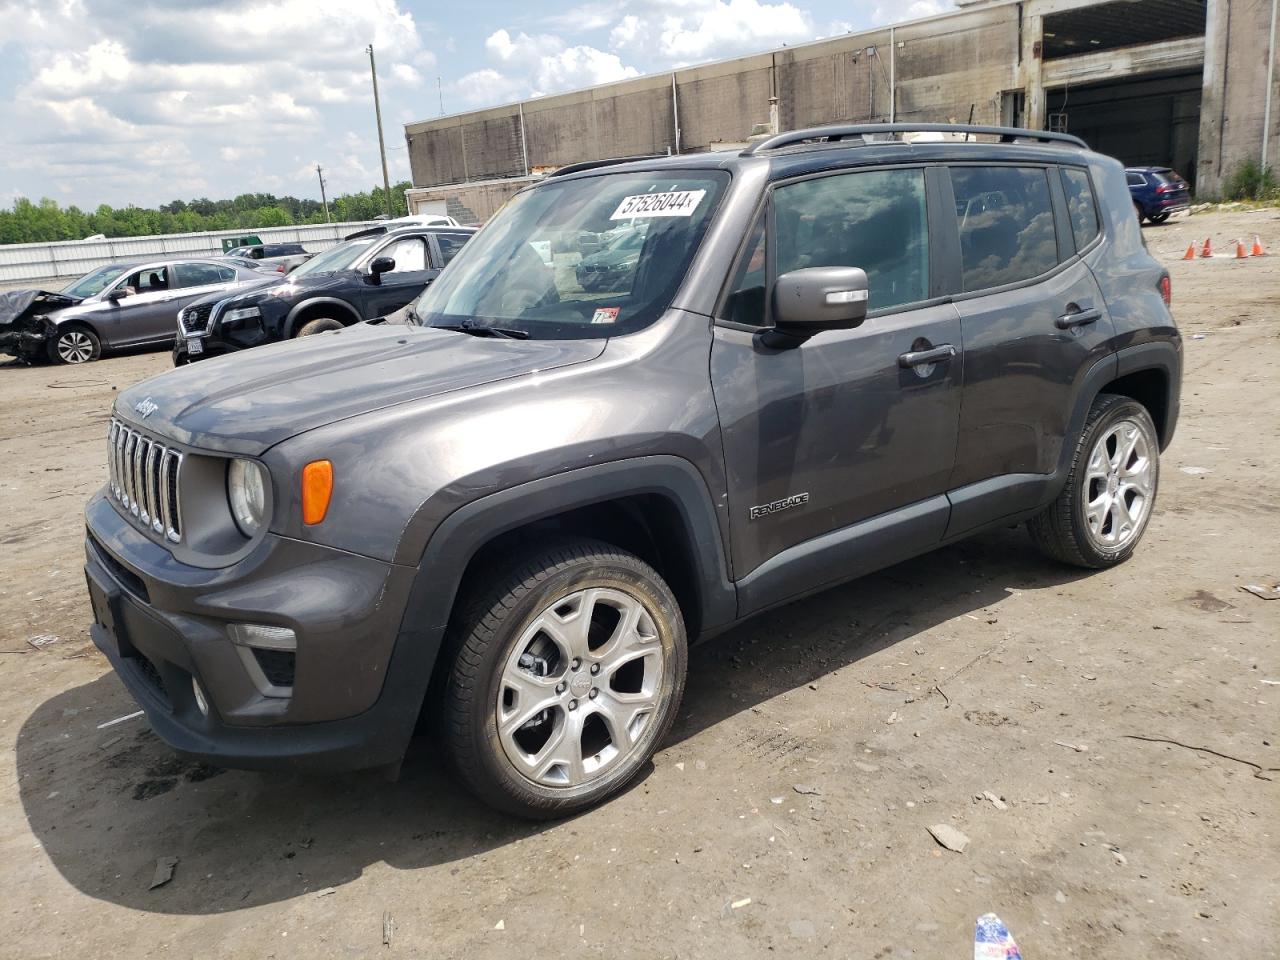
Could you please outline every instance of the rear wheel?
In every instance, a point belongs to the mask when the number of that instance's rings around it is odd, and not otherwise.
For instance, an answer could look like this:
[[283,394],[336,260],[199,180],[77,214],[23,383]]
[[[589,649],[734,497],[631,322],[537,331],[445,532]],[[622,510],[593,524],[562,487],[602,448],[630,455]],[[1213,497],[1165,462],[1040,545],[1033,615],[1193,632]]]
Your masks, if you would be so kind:
[[1053,504],[1027,524],[1033,540],[1044,554],[1068,564],[1097,569],[1113,566],[1129,558],[1142,537],[1155,504],[1159,478],[1159,442],[1153,423],[1146,409],[1131,398],[1103,393],[1095,400],[1078,441],[1067,483]]
[[1145,215],[1142,206],[1136,200],[1133,205],[1139,224],[1141,224]]
[[338,319],[323,317],[311,320],[301,326],[294,336],[301,337],[330,331],[343,329],[343,325]]
[[639,773],[669,729],[683,693],[687,658],[685,630],[676,601],[659,574],[635,556],[594,540],[574,539],[552,544],[527,555],[517,568],[474,594],[456,623],[452,642],[457,651],[440,698],[442,738],[451,761],[469,788],[482,800],[504,811],[543,820],[582,810],[620,791]]
[[1169,218],[1171,213],[1165,212],[1161,212],[1159,213],[1153,214],[1148,217],[1149,221],[1154,224],[1164,224]]
[[80,364],[98,359],[101,354],[101,343],[96,333],[87,327],[77,325],[62,328],[48,344],[47,349],[50,360],[55,363],[70,364]]

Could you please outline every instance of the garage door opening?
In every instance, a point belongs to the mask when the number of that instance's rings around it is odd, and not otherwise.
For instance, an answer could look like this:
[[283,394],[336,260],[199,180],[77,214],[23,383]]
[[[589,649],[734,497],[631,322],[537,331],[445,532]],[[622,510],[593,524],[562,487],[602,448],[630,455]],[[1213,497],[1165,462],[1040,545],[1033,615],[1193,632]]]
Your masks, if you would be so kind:
[[1114,156],[1128,166],[1165,166],[1174,168],[1194,186],[1198,142],[1202,79],[1200,71],[1158,76],[1147,76],[1047,90],[1046,97],[1048,126],[1052,129],[1061,129],[1081,137],[1096,151]]

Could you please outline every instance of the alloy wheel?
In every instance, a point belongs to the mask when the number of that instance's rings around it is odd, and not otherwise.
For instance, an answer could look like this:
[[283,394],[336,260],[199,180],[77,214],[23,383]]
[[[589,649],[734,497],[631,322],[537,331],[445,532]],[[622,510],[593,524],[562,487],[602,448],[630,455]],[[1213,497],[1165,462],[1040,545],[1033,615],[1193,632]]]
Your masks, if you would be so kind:
[[65,333],[59,337],[56,348],[59,357],[64,363],[71,364],[83,363],[91,359],[93,354],[93,344],[88,335],[80,331],[73,330]]
[[1146,434],[1133,420],[1125,419],[1114,423],[1099,437],[1090,454],[1083,488],[1084,512],[1089,535],[1098,546],[1113,550],[1124,547],[1139,534],[1148,515],[1154,492],[1154,462]]
[[589,588],[559,599],[539,613],[523,632],[507,660],[499,682],[496,709],[497,733],[506,757],[524,777],[545,787],[575,788],[603,776],[633,753],[656,716],[663,690],[664,651],[654,619],[638,599],[616,588]]

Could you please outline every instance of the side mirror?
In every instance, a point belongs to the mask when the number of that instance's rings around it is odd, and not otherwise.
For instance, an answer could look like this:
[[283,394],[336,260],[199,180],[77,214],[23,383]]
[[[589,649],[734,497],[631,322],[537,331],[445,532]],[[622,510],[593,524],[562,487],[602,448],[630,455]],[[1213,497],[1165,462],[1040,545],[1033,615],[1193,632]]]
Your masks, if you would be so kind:
[[371,262],[369,269],[372,276],[379,276],[383,273],[392,271],[395,267],[395,262],[394,258],[387,256],[379,256]]
[[851,329],[860,325],[866,318],[869,294],[866,273],[861,268],[843,267],[815,267],[795,270],[778,277],[772,291],[773,318],[778,331],[794,337],[806,338],[826,330]]
[[111,301],[117,301],[123,298],[133,295],[135,291],[132,287],[126,285],[122,285],[111,290],[108,295],[107,299]]

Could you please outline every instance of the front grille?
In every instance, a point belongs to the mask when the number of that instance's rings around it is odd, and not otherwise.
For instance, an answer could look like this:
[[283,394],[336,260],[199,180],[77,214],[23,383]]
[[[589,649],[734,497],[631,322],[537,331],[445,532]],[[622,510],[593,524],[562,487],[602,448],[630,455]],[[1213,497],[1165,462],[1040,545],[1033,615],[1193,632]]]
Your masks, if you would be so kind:
[[182,537],[182,523],[178,484],[183,454],[127,426],[113,418],[108,431],[108,461],[111,492],[125,513],[147,529],[174,543],[180,542]]
[[210,315],[214,305],[213,303],[193,305],[184,309],[180,314],[180,320],[183,331],[190,334],[203,333],[208,329]]

